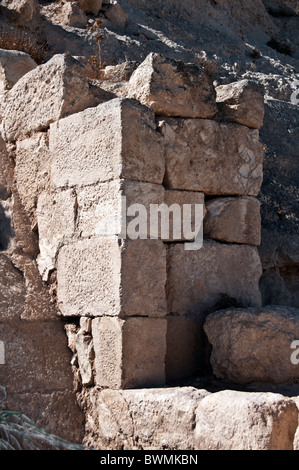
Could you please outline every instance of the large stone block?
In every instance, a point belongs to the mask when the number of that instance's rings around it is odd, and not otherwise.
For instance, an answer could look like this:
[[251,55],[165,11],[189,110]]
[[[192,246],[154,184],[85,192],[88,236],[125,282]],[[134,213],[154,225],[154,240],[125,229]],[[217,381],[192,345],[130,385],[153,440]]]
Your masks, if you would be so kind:
[[160,319],[146,318],[136,317],[123,319],[108,317],[97,318],[92,321],[92,332],[95,355],[95,383],[101,387],[116,388],[134,388],[144,386],[163,386],[165,382],[166,327],[166,319]]
[[217,115],[219,118],[227,121],[231,121],[252,128],[260,129],[263,125],[264,109],[264,88],[262,84],[249,80],[243,80],[233,83],[216,87],[217,98],[216,98],[219,111]]
[[[194,449],[194,415],[199,402],[209,393],[205,390],[199,390],[192,387],[174,387],[170,388],[149,388],[137,390],[91,390],[91,400],[94,406],[94,413],[93,420],[89,419],[87,423],[87,432],[91,437],[92,445],[100,449],[106,448],[131,450],[136,449],[150,450],[162,449],[167,450],[172,449],[183,450]],[[94,435],[93,426],[97,426],[98,434]]]
[[161,123],[161,131],[165,139],[166,174],[165,178],[167,187],[173,189],[201,191],[208,195],[248,195],[257,196],[261,187],[263,174],[262,170],[263,152],[263,146],[258,140],[258,131],[232,123],[219,123],[215,121],[199,119],[167,119]]
[[[134,239],[138,237],[142,239],[160,238],[164,241],[174,240],[194,240],[195,224],[199,226],[202,219],[195,210],[195,205],[202,205],[202,211],[204,215],[204,194],[195,192],[164,190],[162,185],[129,180],[116,180],[77,189],[77,210],[78,218],[77,227],[81,237],[97,235],[101,236],[120,235],[124,238]],[[186,222],[184,227],[184,217],[186,217]],[[190,221],[188,217],[190,212]]]
[[180,314],[195,314],[199,315],[230,306],[261,306],[261,298],[258,283],[262,273],[260,258],[256,247],[232,244],[224,244],[213,241],[204,240],[202,248],[195,251],[185,251],[183,244],[172,244],[168,250],[168,274],[166,291],[169,313]]
[[161,184],[164,176],[164,166],[163,139],[157,131],[153,111],[134,100],[122,99],[115,99],[108,102],[61,120],[57,123],[51,125],[50,132],[50,149],[53,160],[51,172],[52,183],[57,187],[74,186],[82,186],[123,178]]
[[293,400],[277,393],[242,392],[230,390],[225,390],[205,396],[199,403],[196,413],[196,424],[194,435],[195,448],[199,450],[292,450],[294,436],[298,423],[298,411]]
[[58,305],[62,314],[66,316],[101,316],[105,315],[116,316],[132,316],[137,315],[155,317],[162,317],[166,312],[165,286],[166,282],[166,250],[161,240],[126,240],[122,242],[116,238],[99,238],[95,237],[74,242],[61,248],[58,255],[57,268],[58,294]]
[[[296,364],[298,355],[295,348],[291,348],[293,341],[299,340],[299,309],[280,306],[269,306],[261,308],[237,309],[222,310],[208,315],[204,329],[212,346],[211,363],[215,376],[237,383],[257,382],[279,383],[299,381],[299,364]],[[293,352],[294,361],[290,360]]]
[[261,239],[261,227],[260,204],[258,199],[251,197],[231,197],[227,198],[217,198],[207,201],[206,206],[207,211],[203,226],[204,230],[204,235],[208,237],[219,241],[233,243],[238,243],[259,246]]
[[3,128],[7,141],[15,140],[32,132],[46,129],[51,123],[71,114],[76,113],[88,107],[95,105],[95,99],[90,92],[85,69],[82,65],[72,57],[67,55],[55,55],[50,61],[37,67],[23,76],[7,94],[5,104],[3,111]]
[[206,74],[202,68],[194,64],[185,64],[171,59],[167,59],[158,54],[150,53],[144,61],[135,71],[130,78],[128,90],[129,97],[138,99],[142,103],[152,108],[157,115],[190,117],[211,118],[217,113],[217,107],[215,102],[216,94],[211,80]]

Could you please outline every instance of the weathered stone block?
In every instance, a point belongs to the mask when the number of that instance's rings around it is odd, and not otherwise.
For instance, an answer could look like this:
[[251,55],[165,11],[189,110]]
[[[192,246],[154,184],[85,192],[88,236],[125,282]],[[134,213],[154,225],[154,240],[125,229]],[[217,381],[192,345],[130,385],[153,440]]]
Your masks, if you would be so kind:
[[20,51],[15,51],[0,49],[0,93],[13,87],[18,80],[24,75],[30,71],[37,67],[36,62],[32,59],[30,55]]
[[163,180],[164,170],[163,139],[157,131],[153,112],[148,108],[141,105],[135,100],[121,99],[115,99],[94,108],[90,108],[51,125],[50,132],[50,149],[53,159],[51,174],[52,183],[58,187],[73,186],[82,186],[123,178],[161,184]]
[[268,306],[263,308],[235,309],[222,310],[208,315],[204,328],[209,340],[213,347],[211,357],[211,364],[215,375],[236,383],[256,382],[281,383],[299,381],[299,364],[292,363],[291,358],[292,352],[297,357],[296,348],[291,349],[292,342],[299,339],[299,309],[280,306]]
[[47,185],[49,176],[49,152],[46,133],[37,133],[30,138],[17,141],[16,146],[16,155],[15,174],[17,189],[27,214],[30,218],[32,225],[35,225],[36,219],[36,212],[37,200],[40,193],[44,191]]
[[40,252],[37,260],[40,273],[45,281],[48,279],[49,272],[55,268],[56,260],[59,248],[73,236],[75,228],[76,196],[71,189],[54,193],[43,192],[38,198],[37,211],[37,217],[39,233],[39,246]]
[[58,296],[58,303],[62,314],[66,316],[95,316],[112,315],[131,316],[136,315],[158,317],[165,315],[166,311],[165,286],[166,280],[166,250],[161,240],[128,240],[121,242],[116,238],[93,238],[81,240],[62,247],[59,252],[57,266]]
[[180,314],[193,314],[200,315],[214,310],[231,306],[260,306],[261,298],[258,283],[262,273],[260,258],[256,247],[232,244],[227,245],[213,241],[204,240],[202,248],[195,251],[185,251],[183,244],[172,244],[168,250],[168,274],[166,291],[169,313]]
[[258,131],[231,123],[219,123],[215,121],[199,119],[167,119],[160,126],[165,139],[166,177],[166,187],[174,189],[201,191],[208,195],[249,195],[256,196],[259,192],[262,182],[263,145],[258,141]]
[[24,75],[7,94],[3,112],[3,128],[7,141],[15,140],[32,132],[46,129],[51,123],[60,119],[65,116],[78,112],[95,104],[95,99],[90,92],[85,69],[82,65],[72,57],[67,55],[55,55],[52,59]]
[[275,393],[242,392],[230,390],[225,390],[205,396],[199,403],[196,413],[196,425],[194,433],[195,448],[199,450],[292,450],[294,436],[298,423],[298,411],[293,400],[282,395]]
[[128,90],[129,97],[138,99],[142,103],[152,108],[157,115],[207,118],[211,118],[217,113],[217,107],[215,102],[216,94],[211,80],[206,74],[202,68],[194,64],[185,64],[171,59],[167,59],[158,54],[150,53],[144,61],[135,71],[130,78]]
[[[149,388],[137,390],[103,390],[99,391],[95,389],[91,390],[91,399],[94,406],[94,418],[98,431],[95,444],[97,448],[127,449],[131,450],[141,448],[145,450],[166,449],[189,450],[194,448],[194,415],[199,402],[209,393],[205,390],[199,390],[192,387],[174,387],[170,388]],[[88,421],[87,426],[87,432],[94,435],[93,430]]]
[[96,385],[111,388],[131,388],[145,386],[163,386],[165,382],[166,325],[166,319],[159,319],[135,317],[123,319],[108,317],[97,318],[92,321],[92,332],[95,354],[95,361]]
[[232,197],[228,198],[216,198],[207,202],[206,205],[207,212],[204,221],[204,235],[215,240],[232,243],[238,243],[259,246],[261,239],[261,227],[260,204],[258,199],[251,197]]
[[217,115],[219,118],[227,121],[231,121],[252,128],[260,129],[263,125],[264,109],[264,88],[262,84],[249,80],[243,80],[233,83],[216,87],[217,98],[216,99],[219,111]]

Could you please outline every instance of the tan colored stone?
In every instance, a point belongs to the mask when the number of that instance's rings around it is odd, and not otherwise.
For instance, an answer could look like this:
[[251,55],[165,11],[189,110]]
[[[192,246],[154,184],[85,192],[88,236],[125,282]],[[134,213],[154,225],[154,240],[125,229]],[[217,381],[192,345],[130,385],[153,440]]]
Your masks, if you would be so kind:
[[12,21],[19,25],[28,26],[28,25],[36,22],[39,18],[39,4],[38,0],[1,0],[1,10],[6,18],[10,21]]
[[299,309],[280,306],[268,306],[263,308],[233,309],[223,310],[210,314],[205,322],[204,329],[213,348],[211,356],[211,364],[215,375],[236,383],[258,382],[281,383],[299,381],[299,364],[291,364],[291,354],[297,351],[291,348],[292,341],[299,339]]
[[46,188],[49,176],[49,152],[46,133],[37,133],[30,138],[18,141],[16,144],[16,155],[15,174],[17,189],[27,214],[30,218],[33,226],[36,221],[36,209],[38,196]]
[[204,240],[202,249],[187,252],[182,244],[172,244],[168,250],[168,274],[166,292],[167,292],[168,312],[175,314],[192,314],[201,315],[230,305],[245,306],[260,306],[261,298],[258,283],[262,273],[262,268],[257,248],[244,245],[224,244],[213,241]]
[[264,87],[260,83],[249,80],[242,80],[233,83],[216,87],[217,98],[216,99],[219,111],[216,117],[221,119],[234,122],[252,128],[260,129],[263,125],[264,109]]
[[105,11],[105,15],[108,20],[116,24],[122,28],[124,28],[126,25],[128,21],[129,17],[128,13],[126,12],[118,2],[115,1],[109,5],[107,11]]
[[87,432],[94,435],[92,444],[97,448],[122,449],[166,450],[170,449],[185,450],[194,449],[193,437],[194,429],[194,414],[199,403],[209,393],[205,390],[198,390],[192,387],[175,387],[171,388],[159,388],[155,389],[149,388],[137,390],[92,390],[91,399],[94,406],[93,428],[98,428],[98,433],[95,437],[90,426],[90,417],[87,424]]
[[78,362],[82,384],[85,386],[89,386],[92,385],[94,380],[93,375],[93,363],[94,357],[93,342],[91,336],[83,334],[80,331],[76,336],[76,350],[78,358]]
[[186,64],[167,58],[155,53],[150,53],[132,75],[129,82],[128,93],[129,97],[138,99],[141,103],[152,108],[157,115],[207,118],[211,118],[217,113],[217,107],[215,103],[216,94],[211,80],[205,73],[203,69],[194,64]]
[[45,192],[40,195],[38,199],[37,210],[37,216],[39,235],[39,246],[40,252],[37,260],[40,273],[43,279],[47,281],[50,271],[54,269],[58,252],[60,247],[71,238],[74,233],[75,227],[76,201],[76,196],[72,190],[66,190],[61,192],[51,193]]
[[95,316],[112,315],[132,316],[137,315],[155,317],[160,317],[166,314],[165,284],[166,280],[166,251],[162,241],[158,240],[126,240],[121,243],[115,238],[91,238],[81,240],[61,248],[59,252],[57,266],[58,294],[58,302],[61,313],[65,316]]
[[291,399],[275,393],[242,392],[230,390],[225,390],[206,396],[200,401],[196,411],[195,444],[197,450],[292,450],[294,436],[298,422],[298,411],[295,404]]
[[216,198],[206,202],[206,207],[207,211],[203,226],[204,230],[204,235],[215,240],[232,243],[238,243],[258,246],[261,241],[261,227],[260,204],[258,199],[251,197],[230,197],[228,198]]
[[71,56],[60,54],[62,55],[56,55],[50,60],[24,75],[7,94],[5,105],[3,111],[3,126],[6,139],[10,141],[25,136],[31,132],[46,129],[51,123],[60,119],[65,116],[78,112],[88,107],[95,105],[95,100],[89,89],[85,68]]
[[102,387],[115,388],[133,388],[145,386],[163,386],[165,382],[166,325],[166,319],[143,318],[137,317],[123,319],[108,317],[95,318],[92,322],[92,332],[95,354],[95,380],[96,384]]
[[78,1],[70,1],[72,2],[67,1],[62,7],[59,17],[61,23],[66,26],[81,27],[85,27],[87,23],[87,17]]
[[13,87],[21,77],[30,71],[37,67],[36,62],[32,59],[30,55],[20,51],[16,51],[6,50],[0,49],[0,93]]
[[256,196],[259,192],[262,183],[263,171],[262,173],[263,146],[258,140],[258,131],[249,129],[245,127],[230,123],[219,123],[211,120],[195,119],[167,119],[161,123],[161,130],[165,138],[166,152],[166,186],[171,189],[176,189],[196,191],[201,191],[208,195],[249,195]]
[[153,112],[134,100],[123,99],[115,99],[64,119],[52,125],[50,129],[50,149],[53,160],[51,173],[52,183],[58,187],[71,186],[77,185],[81,186],[123,178],[161,184],[163,180],[164,170],[163,140],[157,131]]
[[25,287],[24,279],[21,273],[13,265],[9,258],[3,254],[1,254],[0,259],[0,314],[1,322],[20,319],[24,310],[24,305],[26,292]]

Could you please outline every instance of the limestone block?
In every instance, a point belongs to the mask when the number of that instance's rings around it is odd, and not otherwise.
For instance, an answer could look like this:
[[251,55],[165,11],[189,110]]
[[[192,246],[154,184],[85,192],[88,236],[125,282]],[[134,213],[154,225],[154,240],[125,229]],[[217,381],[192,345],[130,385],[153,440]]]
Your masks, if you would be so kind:
[[59,248],[67,241],[71,238],[74,233],[75,227],[76,201],[76,197],[72,190],[66,190],[61,192],[53,193],[44,192],[38,197],[37,212],[37,216],[39,235],[39,245],[40,253],[37,260],[40,273],[45,281],[48,279],[49,272],[54,269]]
[[78,358],[78,362],[82,384],[86,386],[89,386],[93,384],[93,363],[94,357],[93,342],[91,336],[83,334],[80,331],[76,336],[76,350]]
[[144,386],[163,386],[165,382],[166,325],[166,320],[164,319],[134,317],[123,319],[108,317],[95,318],[92,322],[92,332],[95,354],[95,362],[96,384],[102,387],[115,388],[134,388]]
[[243,383],[256,381],[273,383],[298,382],[299,378],[299,364],[293,364],[291,360],[292,352],[296,357],[296,348],[291,350],[291,345],[294,340],[299,340],[299,309],[280,306],[268,306],[263,308],[233,309],[222,310],[208,315],[204,328],[209,340],[213,347],[211,358],[211,364],[215,375],[229,380],[236,383]]
[[21,77],[30,71],[37,67],[36,62],[32,59],[30,55],[20,51],[8,50],[0,49],[0,93],[13,87]]
[[263,146],[258,140],[258,131],[231,123],[219,123],[215,121],[199,119],[166,119],[161,124],[161,131],[165,137],[166,179],[166,188],[175,189],[201,191],[208,195],[246,195],[257,196],[261,187],[263,174],[262,170]]
[[36,215],[35,217],[38,195],[46,189],[49,176],[49,152],[46,133],[37,133],[30,138],[17,141],[16,146],[16,155],[15,174],[17,189],[25,209],[30,218],[33,226],[35,223]]
[[150,53],[142,63],[135,71],[130,78],[128,90],[128,96],[137,99],[143,104],[152,108],[157,115],[170,116],[176,116],[197,118],[211,118],[217,113],[217,107],[215,102],[216,94],[213,85],[211,81],[202,68],[194,64],[184,64],[181,62],[166,58],[156,53]]
[[74,186],[82,186],[123,178],[161,184],[164,176],[164,168],[163,139],[157,131],[153,112],[148,108],[141,105],[136,100],[121,99],[117,98],[108,102],[61,120],[57,123],[51,125],[50,132],[50,149],[53,160],[51,174],[52,183],[57,187]]
[[259,246],[261,239],[261,227],[260,204],[258,199],[251,197],[229,197],[227,198],[217,198],[207,201],[206,206],[207,211],[204,223],[204,235],[208,237],[219,241],[233,243],[238,243]]
[[[139,237],[143,239],[160,238],[164,241],[175,240],[186,240],[185,235],[189,241],[195,240],[191,233],[195,232],[195,224],[199,226],[201,219],[195,212],[195,205],[202,206],[204,215],[204,194],[195,192],[164,190],[163,185],[127,180],[116,180],[77,189],[77,197],[78,231],[82,237],[97,235],[99,236],[122,235],[131,239]],[[185,228],[183,221],[186,216]],[[192,232],[188,233],[189,228]],[[189,222],[189,213],[191,214]]]
[[160,317],[166,314],[165,284],[166,280],[166,250],[161,240],[126,240],[122,242],[115,237],[107,238],[94,238],[84,239],[62,247],[59,252],[57,266],[58,296],[58,303],[61,313],[65,316],[101,316],[105,315],[116,316],[132,316],[137,315],[155,317]]
[[199,315],[230,306],[260,306],[261,298],[258,283],[262,273],[261,263],[256,247],[232,244],[224,244],[204,239],[202,249],[187,252],[182,244],[172,244],[168,250],[168,274],[166,291],[169,313],[178,314],[194,314]]
[[95,421],[98,431],[96,444],[98,448],[127,449],[142,449],[147,450],[166,449],[189,450],[194,448],[193,438],[194,434],[194,414],[199,403],[208,394],[206,390],[196,389],[192,387],[174,387],[170,388],[150,388],[135,390],[92,390],[91,399],[94,405]]
[[200,402],[196,411],[195,444],[197,450],[292,450],[294,436],[298,422],[298,411],[293,400],[277,393],[245,392],[230,390],[225,390],[205,396]]
[[219,111],[217,115],[219,118],[227,121],[231,121],[252,128],[260,129],[263,125],[264,109],[264,87],[260,83],[249,80],[242,80],[233,83],[216,87],[216,91],[217,95],[216,100]]
[[7,94],[3,112],[3,126],[6,139],[10,141],[15,140],[32,132],[46,129],[51,123],[60,119],[65,116],[75,113],[95,104],[95,100],[90,92],[86,75],[85,68],[71,56],[60,54],[62,55],[56,55],[46,63],[37,67],[23,76]]

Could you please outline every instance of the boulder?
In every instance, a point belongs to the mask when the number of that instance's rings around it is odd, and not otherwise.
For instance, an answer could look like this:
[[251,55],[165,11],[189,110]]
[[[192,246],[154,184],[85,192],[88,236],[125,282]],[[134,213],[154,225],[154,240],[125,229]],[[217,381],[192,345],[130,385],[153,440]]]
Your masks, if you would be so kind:
[[208,195],[245,195],[257,196],[261,187],[263,175],[263,146],[259,141],[258,130],[251,129],[232,123],[222,123],[205,119],[179,119],[169,118],[161,122],[161,131],[165,140],[165,153],[166,165],[165,184],[167,188],[184,190],[201,191]]
[[103,1],[101,0],[78,0],[82,8],[85,13],[93,15],[97,15],[99,12],[102,6]]
[[116,24],[122,28],[124,28],[126,25],[128,21],[129,17],[128,13],[126,12],[118,2],[114,1],[114,2],[110,4],[105,12],[105,15],[108,20]]
[[10,21],[14,22],[19,25],[26,26],[29,24],[35,23],[39,18],[39,0],[2,0],[0,9],[9,22]]
[[297,353],[291,348],[292,342],[299,339],[299,309],[280,306],[267,306],[262,308],[234,309],[230,308],[209,314],[203,327],[212,346],[211,363],[214,374],[218,377],[235,383],[266,382],[275,384],[299,381],[299,364],[293,363],[291,356]]
[[85,27],[87,23],[87,17],[82,8],[79,2],[66,2],[62,7],[59,17],[61,23],[66,26],[81,27]]
[[211,80],[205,73],[203,69],[194,64],[184,64],[175,60],[166,58],[158,54],[150,53],[147,57],[134,72],[130,79],[128,89],[128,96],[137,99],[143,104],[152,108],[157,115],[189,117],[196,118],[211,118],[216,114],[217,108],[215,102],[215,91]]
[[51,123],[60,119],[63,117],[80,111],[95,104],[95,100],[89,90],[85,69],[81,64],[70,56],[69,55],[55,55],[50,61],[37,67],[23,76],[7,94],[6,100],[3,111],[3,129],[7,140],[12,141],[31,133],[46,129]]
[[36,63],[30,56],[30,55],[20,51],[0,49],[0,92],[2,91],[11,89],[17,82],[21,77],[37,67]]
[[264,87],[260,83],[249,80],[242,80],[233,83],[216,87],[216,91],[217,95],[216,100],[219,111],[217,115],[217,118],[228,121],[231,121],[252,128],[260,129],[263,125],[264,109]]
[[196,410],[195,443],[196,449],[201,450],[292,450],[294,436],[298,423],[298,411],[293,400],[277,393],[242,392],[231,390],[225,390],[205,396],[200,402]]
[[260,202],[255,198],[249,197],[240,197],[216,198],[206,202],[206,215],[204,221],[204,235],[208,237],[219,241],[233,243],[238,243],[259,246],[261,239],[261,229]]

